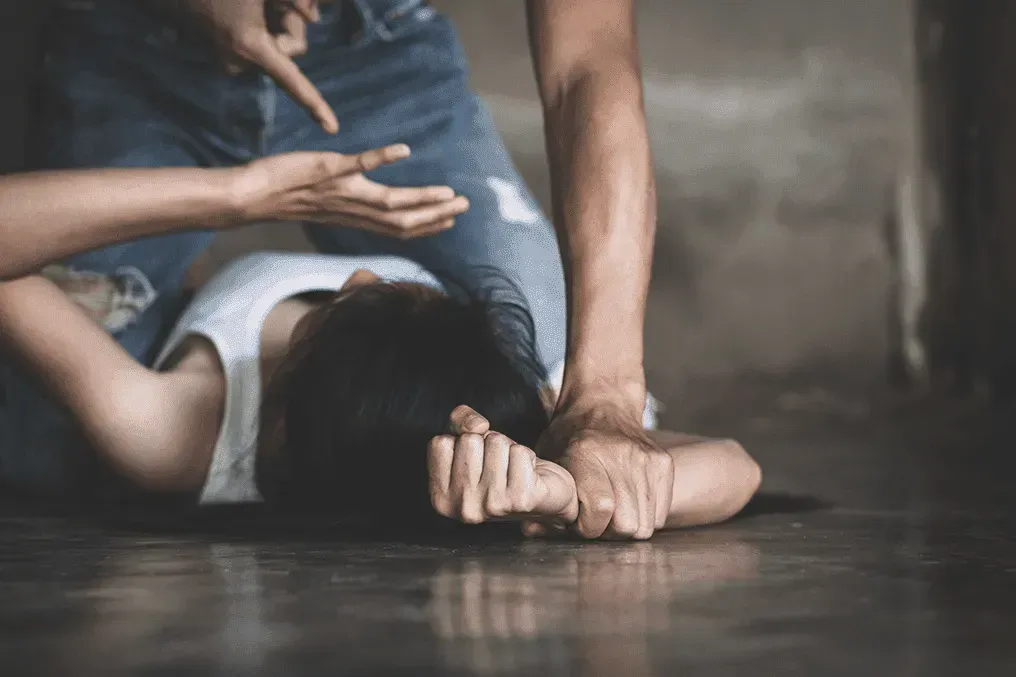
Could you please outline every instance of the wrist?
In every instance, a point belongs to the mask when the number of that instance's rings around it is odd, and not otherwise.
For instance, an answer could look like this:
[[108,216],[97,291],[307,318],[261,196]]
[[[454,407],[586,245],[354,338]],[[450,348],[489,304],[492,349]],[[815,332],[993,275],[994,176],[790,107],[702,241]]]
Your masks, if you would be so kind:
[[609,409],[631,414],[641,420],[645,406],[647,393],[643,368],[616,371],[586,370],[568,365],[565,370],[565,374],[557,403],[557,409]]
[[231,225],[239,225],[264,220],[270,220],[273,215],[269,213],[264,197],[268,189],[266,182],[260,174],[252,171],[249,165],[214,170],[222,173],[221,184],[224,194],[224,207],[229,216],[227,220]]

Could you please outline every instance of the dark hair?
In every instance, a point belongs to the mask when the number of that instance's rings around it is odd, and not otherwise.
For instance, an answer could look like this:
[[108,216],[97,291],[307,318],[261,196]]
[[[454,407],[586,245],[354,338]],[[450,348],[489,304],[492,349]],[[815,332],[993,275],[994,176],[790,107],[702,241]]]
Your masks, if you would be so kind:
[[308,319],[308,335],[297,342],[267,392],[262,416],[283,422],[285,435],[280,449],[259,456],[256,469],[258,487],[267,503],[290,509],[303,509],[349,516],[430,514],[426,462],[426,447],[431,438],[446,431],[449,414],[457,405],[468,404],[488,419],[492,428],[531,448],[549,422],[540,391],[547,377],[537,353],[532,318],[522,297],[508,280],[490,276],[480,290],[469,295],[446,279],[448,294],[410,283],[376,283],[345,290]]

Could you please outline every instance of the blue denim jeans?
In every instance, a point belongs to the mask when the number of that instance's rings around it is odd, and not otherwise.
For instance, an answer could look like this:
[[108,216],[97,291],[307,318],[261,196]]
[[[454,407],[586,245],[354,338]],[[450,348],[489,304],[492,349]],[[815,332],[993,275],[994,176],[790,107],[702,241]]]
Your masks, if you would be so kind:
[[[467,62],[452,24],[421,0],[349,0],[323,6],[323,21],[309,28],[309,53],[298,62],[334,108],[342,128],[336,136],[327,135],[267,77],[253,71],[234,78],[224,75],[206,42],[144,8],[141,0],[67,0],[51,27],[43,76],[36,162],[40,168],[66,168],[237,165],[262,156],[300,150],[327,150],[350,153],[401,141],[413,147],[411,158],[374,172],[371,178],[396,186],[447,184],[468,197],[472,207],[449,232],[406,242],[351,229],[309,227],[309,235],[321,251],[349,254],[396,254],[416,260],[429,269],[449,271],[468,287],[480,283],[491,268],[518,283],[533,313],[540,355],[551,372],[563,361],[565,348],[565,291],[555,234],[517,173],[480,98],[469,88]],[[139,360],[147,362],[179,310],[182,281],[190,264],[211,243],[211,232],[188,232],[128,242],[75,256],[66,263],[79,271],[114,275],[125,269],[142,272],[156,294],[115,337]],[[79,443],[69,420],[32,384],[0,363],[0,384],[7,396],[0,406],[0,478],[32,486],[57,487],[69,472],[65,456],[76,454]]]

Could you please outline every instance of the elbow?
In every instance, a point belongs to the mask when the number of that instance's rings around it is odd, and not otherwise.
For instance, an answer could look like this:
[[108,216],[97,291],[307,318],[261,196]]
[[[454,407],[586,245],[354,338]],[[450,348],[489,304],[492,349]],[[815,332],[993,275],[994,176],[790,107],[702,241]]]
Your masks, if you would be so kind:
[[728,458],[728,462],[733,471],[730,473],[732,489],[728,513],[723,519],[729,519],[737,515],[750,501],[761,487],[763,476],[761,467],[755,459],[748,454],[741,444],[733,440],[725,440],[723,443],[724,451]]
[[197,474],[187,455],[173,445],[174,440],[162,440],[158,435],[143,437],[135,432],[126,432],[115,439],[95,439],[93,443],[97,451],[104,456],[118,474],[138,489],[155,494],[179,493],[193,490],[200,486],[201,476]]
[[675,485],[670,518],[667,523],[667,528],[684,528],[708,525],[726,521],[734,517],[743,510],[758,490],[762,481],[762,472],[759,465],[738,442],[731,440],[709,440],[690,445],[675,458]]

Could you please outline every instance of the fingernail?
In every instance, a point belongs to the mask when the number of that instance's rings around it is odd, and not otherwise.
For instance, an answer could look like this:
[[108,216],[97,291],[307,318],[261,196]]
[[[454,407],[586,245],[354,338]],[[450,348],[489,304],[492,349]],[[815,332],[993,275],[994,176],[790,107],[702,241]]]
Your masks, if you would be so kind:
[[321,21],[321,15],[319,6],[316,4],[311,7],[311,17],[315,23]]
[[398,144],[394,146],[394,150],[397,155],[407,156],[411,154],[411,150],[409,146],[405,144]]

